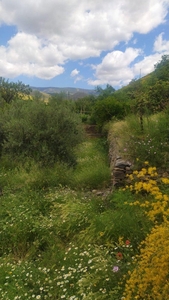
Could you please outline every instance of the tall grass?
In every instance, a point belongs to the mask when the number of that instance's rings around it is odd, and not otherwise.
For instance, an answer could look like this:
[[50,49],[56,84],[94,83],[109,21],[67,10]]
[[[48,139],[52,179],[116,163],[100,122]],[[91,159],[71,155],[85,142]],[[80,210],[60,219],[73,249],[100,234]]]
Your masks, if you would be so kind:
[[144,161],[149,161],[150,165],[166,169],[169,167],[169,138],[168,111],[144,118],[144,125],[143,130],[141,129],[139,119],[137,116],[132,115],[129,117],[127,117],[125,121],[117,123],[119,126],[113,123],[111,131],[117,136],[117,140],[120,140],[119,144],[121,153],[122,156],[131,159],[137,169],[144,165]]
[[[145,212],[145,207],[134,203],[144,204],[144,200],[149,200],[150,195],[135,192],[129,185],[127,190],[117,190],[107,195],[96,195],[92,189],[106,189],[110,183],[110,172],[106,148],[103,140],[95,139],[88,139],[76,149],[78,158],[76,168],[69,168],[64,164],[58,163],[49,168],[40,166],[33,161],[27,160],[21,165],[17,165],[15,161],[11,162],[4,157],[1,161],[0,178],[0,184],[3,189],[3,195],[0,200],[0,300],[20,299],[24,300],[35,299],[104,300],[121,300],[124,295],[125,284],[137,264],[136,255],[140,255],[140,245],[150,233],[154,224]],[[128,123],[122,122],[123,126],[130,129],[124,131],[118,122],[116,135],[120,129],[122,141],[121,145],[124,152],[123,146],[126,142],[125,137],[133,134]],[[130,150],[130,155],[134,153],[134,158],[141,157],[141,153]],[[168,195],[168,187],[166,183],[163,193]],[[134,132],[136,137],[142,134]]]
[[104,140],[93,138],[95,139],[89,139],[80,145],[76,151],[76,152],[78,156],[78,162],[76,167],[73,173],[72,187],[76,188],[89,189],[101,188],[100,189],[107,187],[110,183],[110,169],[109,165],[107,152],[106,147],[104,143]]

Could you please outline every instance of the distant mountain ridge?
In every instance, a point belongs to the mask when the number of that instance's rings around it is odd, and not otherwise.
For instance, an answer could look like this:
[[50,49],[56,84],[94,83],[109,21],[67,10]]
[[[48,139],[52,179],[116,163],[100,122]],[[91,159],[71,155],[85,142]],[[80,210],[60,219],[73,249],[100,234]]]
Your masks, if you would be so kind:
[[76,99],[84,97],[87,95],[96,95],[96,91],[94,90],[86,89],[82,88],[64,87],[32,87],[30,88],[34,91],[36,91],[36,90],[44,93],[49,94],[63,93],[71,97],[71,96]]

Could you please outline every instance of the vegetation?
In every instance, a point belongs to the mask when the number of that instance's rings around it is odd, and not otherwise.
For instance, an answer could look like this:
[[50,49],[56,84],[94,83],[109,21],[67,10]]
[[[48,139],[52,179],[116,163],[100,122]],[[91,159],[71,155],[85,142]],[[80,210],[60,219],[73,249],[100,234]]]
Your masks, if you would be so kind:
[[[31,100],[23,101],[19,96],[8,102],[1,98],[0,127],[0,184],[1,188],[0,217],[0,299],[9,300],[47,299],[92,300],[128,300],[139,299],[168,300],[169,288],[168,280],[169,268],[168,260],[169,246],[169,168],[168,93],[168,83],[165,74],[169,58],[165,56],[155,68],[155,72],[140,82],[134,80],[129,86],[116,91],[108,85],[105,90],[99,89],[100,95],[75,101],[71,101],[54,95],[45,103],[39,95],[35,94]],[[108,147],[106,138],[91,137],[83,133],[83,122],[93,122],[102,130],[108,124],[110,130],[119,143],[121,156],[133,162],[133,171],[126,179],[122,188],[112,190],[108,156]]]
[[78,143],[82,141],[82,131],[80,127],[78,116],[74,114],[68,106],[64,105],[60,105],[56,102],[52,101],[48,104],[41,101],[19,101],[19,100],[10,104],[0,115],[1,131],[1,146],[3,155],[8,155],[14,159],[22,158],[23,159],[30,157],[39,162],[50,165],[57,161],[62,161],[67,163],[74,164],[75,162],[74,148]]
[[8,82],[10,81],[5,79],[1,77],[0,78],[0,96],[2,99],[4,101],[9,104],[10,103],[14,100],[19,99],[24,99],[25,95],[30,95],[31,89],[28,85],[26,85],[21,82],[16,83],[12,82]]

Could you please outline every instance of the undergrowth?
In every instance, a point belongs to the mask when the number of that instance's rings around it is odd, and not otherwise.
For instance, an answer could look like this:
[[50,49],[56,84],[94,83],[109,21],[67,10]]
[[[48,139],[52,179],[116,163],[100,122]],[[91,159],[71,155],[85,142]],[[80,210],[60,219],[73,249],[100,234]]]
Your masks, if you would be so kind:
[[[121,153],[127,158],[133,153],[133,158],[135,165],[133,172],[127,179],[126,186],[122,189],[110,191],[110,173],[105,142],[98,139],[88,139],[76,148],[77,165],[71,168],[62,163],[56,163],[51,167],[43,166],[29,159],[20,165],[4,156],[1,160],[0,182],[3,192],[0,203],[0,299],[4,300],[19,299],[42,299],[95,300],[148,299],[167,300],[169,291],[168,286],[168,254],[168,238],[169,182],[167,174],[163,176],[158,171],[158,165],[152,164],[151,156],[147,156],[146,162],[140,150],[129,153],[129,144],[125,145],[127,131],[118,124],[117,129],[122,131]],[[136,132],[135,126],[133,130],[124,121],[122,125],[129,129],[132,146],[132,137]],[[139,133],[140,137],[144,138],[143,133]],[[164,129],[165,137],[167,139],[166,131]],[[97,188],[99,193],[94,193]],[[150,130],[149,135],[153,134]]]

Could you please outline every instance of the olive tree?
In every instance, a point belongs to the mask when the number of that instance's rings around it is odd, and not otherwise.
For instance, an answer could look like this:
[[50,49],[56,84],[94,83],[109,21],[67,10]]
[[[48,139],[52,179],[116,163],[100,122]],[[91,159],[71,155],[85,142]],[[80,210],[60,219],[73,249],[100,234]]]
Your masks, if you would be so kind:
[[29,95],[31,91],[31,87],[30,89],[29,85],[26,85],[19,81],[18,83],[10,82],[8,82],[10,81],[5,79],[1,77],[0,78],[0,95],[3,100],[7,103],[9,104],[10,103],[14,100],[19,99],[21,99],[25,97],[25,95]]
[[41,162],[43,164],[52,164],[57,161],[62,161],[69,164],[75,164],[75,156],[74,151],[75,147],[82,139],[82,130],[80,121],[78,118],[77,114],[73,113],[68,106],[60,105],[54,102],[50,102],[47,104],[42,101],[35,101],[27,100],[29,101],[17,100],[19,101],[12,102],[1,116],[0,122],[2,125],[2,135],[3,141],[2,154],[7,154],[11,157],[24,159],[26,157],[30,157],[37,161]]

